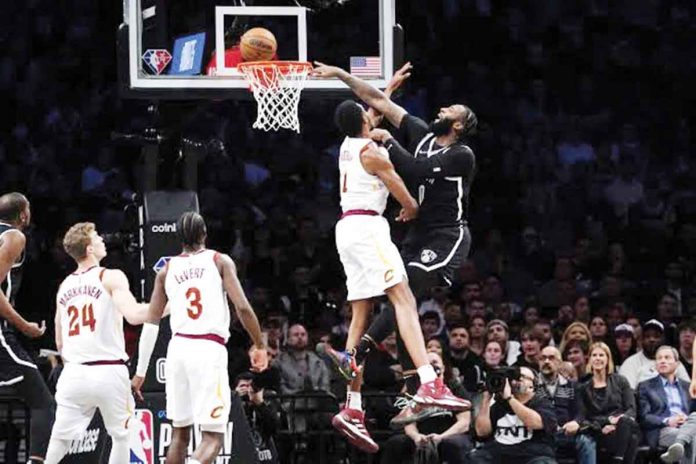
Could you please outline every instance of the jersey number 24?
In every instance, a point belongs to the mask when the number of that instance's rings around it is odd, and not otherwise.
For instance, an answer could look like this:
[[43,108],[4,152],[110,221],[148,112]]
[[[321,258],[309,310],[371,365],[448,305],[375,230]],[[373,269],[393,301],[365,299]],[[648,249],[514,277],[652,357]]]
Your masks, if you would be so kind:
[[68,307],[68,315],[70,318],[68,336],[74,336],[80,334],[81,327],[89,327],[92,332],[94,332],[96,323],[94,316],[93,308],[92,304],[87,304],[82,307],[81,311],[75,306]]

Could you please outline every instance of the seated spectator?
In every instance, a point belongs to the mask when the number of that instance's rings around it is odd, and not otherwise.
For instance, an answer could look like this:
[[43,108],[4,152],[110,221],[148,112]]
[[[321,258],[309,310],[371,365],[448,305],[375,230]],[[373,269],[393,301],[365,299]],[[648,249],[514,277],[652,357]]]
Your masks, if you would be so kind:
[[481,317],[485,318],[487,313],[487,309],[485,304],[483,300],[479,299],[474,299],[466,303],[464,311],[466,316],[470,320],[476,317]]
[[[664,327],[662,323],[656,319],[652,319],[643,324],[643,349],[626,359],[618,372],[627,379],[632,388],[637,388],[638,384],[657,375],[655,357],[656,351],[658,347],[664,344]],[[685,369],[680,363],[676,373],[678,378],[687,381],[691,380]]]
[[[412,423],[405,426],[404,433],[393,436],[383,445],[381,463],[405,463],[410,461],[417,448],[431,442],[436,445],[441,462],[445,462],[453,464],[465,463],[465,454],[473,447],[468,433],[471,419],[471,411],[455,413],[451,411],[441,410],[440,414],[431,416],[417,423]],[[429,352],[428,357],[439,376],[446,384],[447,372],[442,359],[437,353]],[[448,385],[453,389],[453,393],[462,398],[468,398],[467,392],[461,389],[461,383],[458,390],[455,385]]]
[[483,355],[484,365],[484,369],[489,370],[506,365],[503,357],[503,352],[500,343],[494,340],[491,340],[486,344]]
[[511,365],[515,363],[520,353],[520,343],[509,339],[509,329],[507,323],[499,319],[494,319],[487,324],[487,337],[489,341],[494,340],[499,343],[503,351],[503,358],[506,365]]
[[[330,377],[327,365],[317,354],[308,349],[308,332],[302,324],[294,324],[289,328],[286,345],[286,351],[281,352],[273,363],[280,370],[281,388],[281,393],[285,395],[294,394],[302,392],[323,392],[328,394],[330,390]],[[316,414],[307,411],[316,411],[319,403],[315,399],[309,400],[297,400],[291,405],[286,405],[288,409],[297,412],[291,419],[295,431],[305,431],[309,423],[321,420]],[[325,427],[329,423],[321,425]]]
[[600,316],[596,316],[592,318],[589,328],[592,338],[592,342],[605,342],[605,344],[607,340],[608,328],[606,321]]
[[452,364],[456,370],[460,380],[463,384],[467,391],[472,392],[476,391],[478,385],[482,378],[483,359],[469,349],[469,334],[465,326],[461,324],[451,327],[449,334],[449,351]]
[[640,423],[647,443],[654,450],[657,446],[668,449],[661,457],[664,462],[678,462],[687,456],[682,462],[685,464],[693,462],[696,430],[696,401],[689,399],[689,383],[676,377],[676,372],[679,361],[677,349],[663,344],[656,352],[656,360],[658,376],[640,383],[638,389],[641,417]]
[[477,316],[469,319],[468,334],[469,332],[469,349],[474,353],[481,356],[485,347],[487,334],[486,329],[486,321],[484,317]]
[[592,377],[579,388],[579,400],[580,413],[584,420],[581,425],[589,428],[599,447],[606,449],[612,462],[617,463],[631,463],[635,460],[638,442],[638,425],[636,421],[636,407],[634,394],[628,382],[623,376],[614,373],[614,367],[610,349],[604,342],[594,342],[590,348],[590,362],[586,370]]
[[439,336],[439,334],[441,323],[441,317],[439,312],[435,310],[429,310],[420,315],[420,321],[421,329],[425,340],[427,340],[435,336]]
[[546,397],[535,393],[536,376],[529,367],[521,367],[519,378],[511,382],[506,379],[503,391],[495,394],[495,400],[490,392],[484,392],[481,408],[475,422],[476,432],[479,437],[493,436],[493,440],[470,455],[472,463],[500,463],[505,462],[542,464],[543,463],[555,463],[555,453],[553,447],[553,438],[558,426],[553,406]]
[[532,326],[521,329],[520,336],[522,351],[514,364],[518,366],[526,366],[538,371],[539,369],[539,364],[538,357],[542,347],[542,335]]
[[590,435],[578,433],[582,419],[579,415],[576,398],[577,383],[568,379],[559,372],[562,362],[560,351],[554,347],[544,347],[539,357],[541,377],[540,381],[541,385],[539,392],[545,395],[553,403],[559,428],[555,435],[557,453],[566,456],[573,456],[577,458],[578,464],[596,464],[596,445],[594,440]]
[[539,320],[540,316],[540,312],[538,306],[532,303],[525,305],[524,309],[522,310],[523,322],[525,326],[533,326]]
[[580,379],[587,373],[587,365],[589,345],[586,341],[580,340],[571,340],[565,345],[565,349],[562,353],[564,360],[570,362],[573,366],[575,370],[575,378]]
[[573,322],[566,328],[564,332],[559,346],[559,350],[563,353],[564,352],[569,341],[574,340],[579,340],[584,341],[589,344],[591,342],[592,336],[590,331],[587,325],[582,322]]
[[457,324],[461,322],[463,315],[461,306],[458,302],[454,301],[448,301],[444,307],[443,315],[445,324],[445,326],[450,328]]
[[539,331],[542,335],[542,346],[557,346],[554,337],[550,321],[544,318],[540,318],[534,325],[535,329]]
[[629,325],[624,323],[616,326],[614,330],[614,336],[610,345],[612,349],[612,353],[616,361],[615,367],[620,370],[620,367],[627,358],[633,355],[637,352],[633,328]]

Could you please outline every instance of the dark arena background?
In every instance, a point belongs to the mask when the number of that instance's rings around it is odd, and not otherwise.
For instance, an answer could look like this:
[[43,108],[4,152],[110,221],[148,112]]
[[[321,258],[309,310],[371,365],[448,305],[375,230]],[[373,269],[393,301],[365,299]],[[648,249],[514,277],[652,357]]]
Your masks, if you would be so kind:
[[[696,331],[696,3],[686,0],[505,1],[501,0],[60,0],[5,1],[0,19],[0,95],[5,116],[0,119],[0,195],[19,191],[31,202],[20,288],[12,307],[28,322],[46,323],[46,333],[33,339],[13,334],[31,356],[53,399],[63,363],[55,341],[56,296],[60,283],[76,268],[63,247],[63,235],[75,222],[94,222],[108,249],[101,266],[123,270],[139,303],[150,301],[156,274],[181,250],[176,221],[186,211],[198,211],[207,222],[207,247],[229,255],[262,329],[271,365],[265,372],[250,374],[249,338],[233,308],[227,349],[232,408],[219,453],[212,462],[273,464],[438,463],[608,463],[693,462],[696,445],[696,379],[692,364]],[[362,371],[364,424],[380,450],[366,453],[332,427],[332,418],[346,407],[346,381],[332,361],[344,351],[352,314],[334,230],[342,211],[339,149],[344,137],[334,123],[334,110],[345,99],[361,100],[337,77],[308,76],[297,107],[298,129],[254,129],[259,107],[243,75],[228,60],[246,30],[264,26],[278,41],[273,61],[316,61],[341,68],[383,90],[407,61],[413,69],[390,98],[411,115],[430,123],[452,104],[465,104],[477,117],[476,131],[462,140],[475,156],[466,212],[458,224],[471,232],[471,246],[450,276],[416,295],[418,315],[429,358],[453,393],[471,401],[471,412],[438,411],[403,428],[389,425],[403,407],[421,410],[404,391],[405,378],[416,373],[401,367],[395,334],[371,345]],[[159,464],[166,462],[173,427],[166,410],[165,365],[171,330],[165,317],[129,428],[130,463]],[[31,402],[27,377],[0,383],[0,463],[42,462],[46,452],[37,451],[37,410],[55,408]],[[98,412],[82,435],[75,437],[61,463],[108,463],[112,441]],[[385,212],[394,243],[402,250],[411,225],[394,221],[401,209],[392,197]],[[438,180],[402,178],[422,210]],[[130,375],[135,371],[141,327],[123,323]],[[425,248],[414,259],[422,269],[441,258],[439,249]],[[0,259],[5,278],[13,262],[0,234]],[[0,315],[3,333],[14,330],[4,301]],[[187,458],[202,441],[201,429],[193,427]],[[373,318],[390,307],[385,297],[375,299]],[[380,125],[401,141],[405,131],[385,121]],[[16,358],[0,356],[0,369],[8,372]],[[294,115],[284,102],[265,111]]]

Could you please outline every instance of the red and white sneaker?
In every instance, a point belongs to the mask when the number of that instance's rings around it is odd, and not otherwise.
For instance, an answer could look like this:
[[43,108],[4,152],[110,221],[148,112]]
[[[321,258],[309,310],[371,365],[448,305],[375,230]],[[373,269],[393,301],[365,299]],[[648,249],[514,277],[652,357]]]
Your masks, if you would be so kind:
[[348,439],[352,445],[367,453],[375,453],[379,450],[379,446],[371,437],[365,426],[364,419],[365,416],[363,411],[345,408],[333,417],[332,422],[333,427]]
[[458,397],[452,394],[449,388],[444,384],[439,377],[433,381],[422,384],[413,398],[415,402],[425,406],[436,406],[450,410],[457,411],[463,411],[470,410],[472,406],[470,401]]

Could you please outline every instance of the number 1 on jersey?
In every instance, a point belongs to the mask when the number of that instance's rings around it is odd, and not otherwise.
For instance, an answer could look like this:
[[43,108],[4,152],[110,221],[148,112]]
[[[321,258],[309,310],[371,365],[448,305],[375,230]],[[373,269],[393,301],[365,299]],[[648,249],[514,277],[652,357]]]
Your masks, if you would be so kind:
[[347,173],[344,173],[343,180],[342,192],[347,192]]
[[200,291],[197,287],[192,287],[187,290],[185,295],[189,303],[189,307],[187,309],[188,316],[192,319],[198,319],[200,316],[203,310],[201,302],[201,296]]

